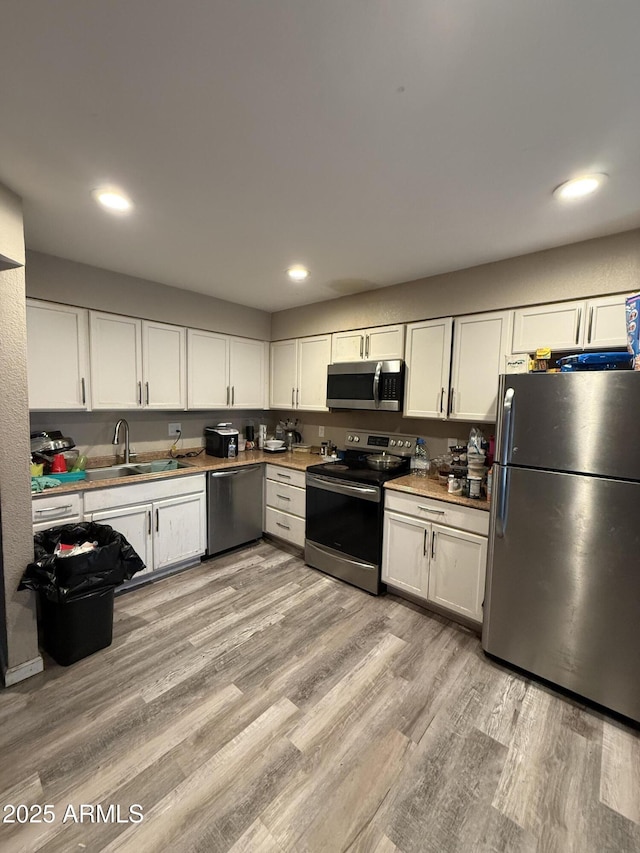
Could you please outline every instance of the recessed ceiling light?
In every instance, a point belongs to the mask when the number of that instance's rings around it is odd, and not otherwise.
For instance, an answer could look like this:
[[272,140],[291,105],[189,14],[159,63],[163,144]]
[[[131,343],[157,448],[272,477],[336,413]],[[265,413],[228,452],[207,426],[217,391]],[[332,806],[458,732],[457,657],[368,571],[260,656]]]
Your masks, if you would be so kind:
[[579,177],[565,182],[554,189],[553,193],[556,198],[565,201],[575,200],[594,193],[604,182],[608,176],[604,174],[592,174]]
[[130,199],[118,189],[111,187],[100,187],[92,191],[96,201],[102,206],[112,212],[123,213],[130,211],[133,205]]
[[309,270],[304,267],[300,265],[296,265],[287,269],[287,274],[292,280],[297,282],[301,282],[307,279],[309,275]]

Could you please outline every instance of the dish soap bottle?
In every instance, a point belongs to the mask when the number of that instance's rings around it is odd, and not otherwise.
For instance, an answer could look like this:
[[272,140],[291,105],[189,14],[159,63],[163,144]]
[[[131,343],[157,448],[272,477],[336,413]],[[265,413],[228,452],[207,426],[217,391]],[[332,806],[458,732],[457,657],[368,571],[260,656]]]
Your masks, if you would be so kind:
[[429,458],[425,442],[423,438],[417,438],[416,445],[411,467],[413,475],[424,477],[428,477],[429,465]]

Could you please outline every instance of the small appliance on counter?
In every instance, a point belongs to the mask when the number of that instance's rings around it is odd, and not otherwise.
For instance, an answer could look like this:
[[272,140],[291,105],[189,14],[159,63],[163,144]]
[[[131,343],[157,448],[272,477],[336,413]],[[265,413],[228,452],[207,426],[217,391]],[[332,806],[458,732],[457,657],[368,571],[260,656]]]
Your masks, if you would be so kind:
[[78,452],[69,452],[76,446],[73,438],[63,436],[61,432],[57,431],[48,431],[34,432],[30,434],[30,447],[32,459],[34,463],[43,465],[43,473],[66,471],[72,467],[78,457]]
[[205,451],[207,455],[223,458],[235,457],[237,455],[238,439],[239,433],[237,429],[233,428],[230,422],[220,423],[214,427],[205,427],[204,431],[205,443]]

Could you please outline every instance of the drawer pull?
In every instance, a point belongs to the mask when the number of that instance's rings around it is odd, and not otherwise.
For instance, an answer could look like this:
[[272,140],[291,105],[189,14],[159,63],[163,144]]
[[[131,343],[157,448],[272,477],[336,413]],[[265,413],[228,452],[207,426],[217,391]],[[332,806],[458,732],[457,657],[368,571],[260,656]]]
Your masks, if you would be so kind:
[[286,479],[291,479],[291,476],[289,475],[278,472],[277,471],[277,476]]
[[279,494],[276,495],[276,496],[281,499],[287,501],[291,501],[291,498],[287,496]]
[[285,529],[290,530],[290,526],[285,524],[278,521],[276,523],[277,527],[278,526]]
[[447,511],[433,509],[429,507],[422,505],[418,505],[418,509],[426,511],[432,513],[440,515],[445,515]]
[[34,514],[44,514],[54,512],[63,515],[69,514],[68,510],[72,510],[72,505],[68,504],[69,505],[65,505],[54,507],[48,507],[41,509],[36,509]]

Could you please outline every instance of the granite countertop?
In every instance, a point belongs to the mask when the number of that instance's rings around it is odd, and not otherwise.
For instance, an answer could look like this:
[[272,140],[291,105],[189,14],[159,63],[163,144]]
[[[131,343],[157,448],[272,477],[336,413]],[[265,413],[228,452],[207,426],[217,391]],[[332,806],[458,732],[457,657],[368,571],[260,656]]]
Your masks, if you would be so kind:
[[483,498],[479,499],[450,494],[447,491],[447,486],[442,484],[438,481],[428,477],[422,477],[411,474],[385,482],[385,488],[388,489],[412,494],[427,497],[449,503],[453,503],[480,510],[489,511],[490,507],[490,502]]
[[[184,476],[229,468],[235,468],[258,463],[269,463],[303,472],[311,465],[324,461],[317,454],[294,452],[269,453],[257,450],[239,452],[237,457],[231,459],[208,456],[203,452],[200,456],[180,459],[178,460],[187,467],[169,471],[90,481],[84,480],[71,482],[31,495],[35,498],[67,493],[101,489]],[[157,459],[166,459],[168,455],[161,453],[140,454],[132,464],[148,462]],[[116,464],[113,457],[97,459],[90,459],[88,469]]]

